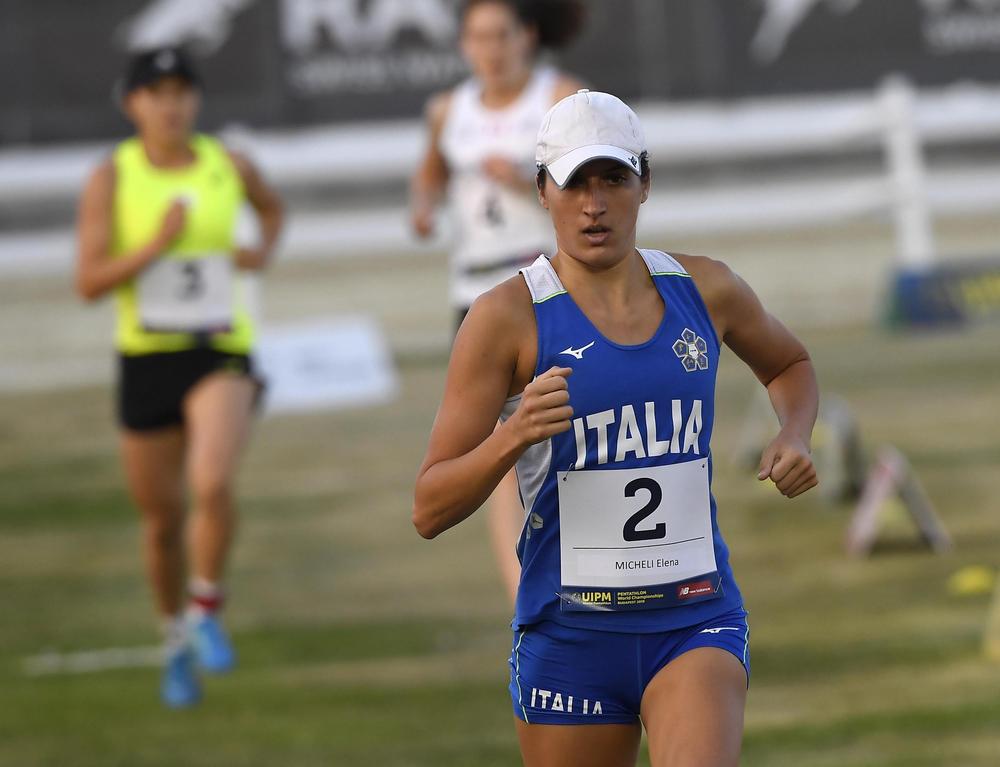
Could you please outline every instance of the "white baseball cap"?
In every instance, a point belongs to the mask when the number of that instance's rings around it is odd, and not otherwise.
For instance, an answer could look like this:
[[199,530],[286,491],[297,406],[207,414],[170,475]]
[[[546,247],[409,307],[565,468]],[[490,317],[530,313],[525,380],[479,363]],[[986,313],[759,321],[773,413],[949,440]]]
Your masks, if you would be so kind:
[[560,101],[551,108],[543,119],[537,140],[536,161],[538,169],[545,168],[559,188],[563,188],[578,168],[589,161],[597,159],[612,159],[620,162],[641,176],[641,159],[646,150],[645,134],[634,111],[617,97],[603,92],[594,92],[584,89]]

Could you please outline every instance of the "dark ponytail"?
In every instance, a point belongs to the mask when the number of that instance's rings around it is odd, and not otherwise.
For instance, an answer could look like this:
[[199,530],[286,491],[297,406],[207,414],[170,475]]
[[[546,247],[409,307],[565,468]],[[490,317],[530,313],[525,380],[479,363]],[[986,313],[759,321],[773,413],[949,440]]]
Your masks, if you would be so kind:
[[464,20],[469,11],[476,6],[488,3],[497,3],[507,6],[516,14],[521,23],[537,29],[539,47],[553,49],[565,47],[575,39],[582,29],[586,20],[586,8],[582,0],[463,0],[460,9],[460,18]]

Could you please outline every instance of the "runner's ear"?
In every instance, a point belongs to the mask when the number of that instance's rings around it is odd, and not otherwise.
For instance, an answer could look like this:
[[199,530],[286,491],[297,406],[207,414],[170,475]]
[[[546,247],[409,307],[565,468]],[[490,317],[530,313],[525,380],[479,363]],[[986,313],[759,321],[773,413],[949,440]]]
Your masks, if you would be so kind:
[[548,210],[548,206],[545,192],[548,173],[544,168],[539,168],[536,178],[536,183],[538,191],[538,198],[540,203],[544,209]]

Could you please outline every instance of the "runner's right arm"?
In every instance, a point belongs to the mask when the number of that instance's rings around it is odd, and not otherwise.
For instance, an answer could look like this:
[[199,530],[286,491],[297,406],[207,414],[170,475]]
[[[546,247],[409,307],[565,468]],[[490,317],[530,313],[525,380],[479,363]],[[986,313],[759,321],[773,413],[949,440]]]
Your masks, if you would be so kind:
[[86,300],[96,300],[115,287],[134,278],[165,251],[182,230],[185,222],[185,205],[180,201],[175,201],[165,214],[159,232],[147,245],[120,258],[113,258],[110,253],[112,210],[115,180],[114,165],[109,161],[97,168],[87,182],[80,201],[78,219],[78,251],[75,283],[78,294]]
[[498,428],[497,422],[519,366],[519,339],[534,338],[530,309],[518,306],[529,301],[525,284],[517,277],[478,298],[471,308],[456,338],[447,375],[444,398],[433,425],[427,452],[417,478],[412,522],[423,537],[432,538],[467,518],[487,500],[500,481],[529,446],[570,429],[572,415],[566,378],[572,371],[567,368],[552,368],[525,386],[517,411]]
[[450,104],[451,92],[437,95],[429,101],[426,110],[428,142],[424,156],[412,180],[410,192],[411,224],[414,231],[421,239],[433,235],[435,210],[443,198],[446,190],[449,178],[449,170],[440,146],[440,140]]

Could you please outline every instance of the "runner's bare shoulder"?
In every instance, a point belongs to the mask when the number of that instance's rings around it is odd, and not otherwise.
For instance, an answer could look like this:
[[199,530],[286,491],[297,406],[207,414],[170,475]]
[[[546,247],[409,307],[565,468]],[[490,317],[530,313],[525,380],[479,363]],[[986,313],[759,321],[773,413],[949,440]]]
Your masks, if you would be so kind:
[[452,89],[434,94],[427,100],[424,112],[425,118],[432,131],[439,132],[443,127],[447,117],[451,105],[453,94]]
[[456,339],[456,347],[471,347],[477,349],[489,349],[491,355],[498,355],[514,374],[515,382],[521,388],[532,378],[537,354],[536,328],[531,295],[523,276],[517,274],[484,293],[474,301]]
[[691,276],[695,283],[705,302],[710,308],[726,298],[736,286],[737,277],[727,264],[722,261],[710,257],[677,253],[670,253]]

